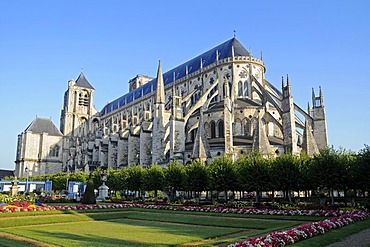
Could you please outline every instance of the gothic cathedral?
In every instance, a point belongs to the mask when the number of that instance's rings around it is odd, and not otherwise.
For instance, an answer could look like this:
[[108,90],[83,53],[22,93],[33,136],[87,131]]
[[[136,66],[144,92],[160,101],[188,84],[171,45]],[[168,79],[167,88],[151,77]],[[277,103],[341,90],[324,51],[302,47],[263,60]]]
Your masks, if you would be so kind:
[[206,163],[224,154],[235,160],[252,152],[258,152],[265,156],[278,156],[287,152],[298,155],[303,151],[312,156],[327,148],[328,142],[325,111],[321,87],[317,96],[312,89],[312,104],[306,111],[294,103],[289,76],[281,81],[281,91],[264,77],[266,69],[262,58],[255,58],[236,38],[233,38],[163,74],[160,62],[156,78],[139,75],[129,81],[129,92],[107,104],[100,112],[94,108],[94,89],[82,72],[77,79],[68,81],[68,88],[64,95],[64,104],[61,114],[59,130],[50,119],[36,118],[18,137],[15,175],[23,177],[26,166],[31,175],[38,175],[54,173],[61,171],[83,171],[88,172],[98,167],[118,169],[135,164],[146,166],[157,164],[164,166],[174,160],[186,165],[196,159]]

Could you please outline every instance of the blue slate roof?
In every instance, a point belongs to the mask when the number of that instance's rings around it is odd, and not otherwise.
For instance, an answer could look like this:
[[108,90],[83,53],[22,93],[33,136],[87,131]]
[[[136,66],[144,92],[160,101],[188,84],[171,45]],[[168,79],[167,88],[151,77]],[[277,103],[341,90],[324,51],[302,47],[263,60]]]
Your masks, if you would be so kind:
[[80,86],[81,87],[89,88],[90,89],[94,89],[90,83],[88,81],[84,75],[82,71],[81,72],[79,76],[76,81],[76,85]]
[[36,118],[25,130],[26,133],[28,131],[39,134],[46,133],[47,133],[52,136],[61,136],[63,135],[55,125],[50,119],[36,117]]
[[[188,70],[188,75],[200,69],[200,64],[202,60],[202,66],[205,67],[217,61],[216,52],[218,52],[218,59],[220,60],[228,57],[232,57],[232,47],[234,47],[234,56],[249,56],[249,53],[235,37],[198,56],[168,71],[163,74],[164,84],[166,86],[170,84],[174,81],[174,73],[175,75],[175,80],[181,79],[186,76],[186,70]],[[110,103],[105,106],[101,112],[102,116],[103,115],[107,114],[125,105],[150,93],[155,90],[157,82],[155,78],[142,86],[124,95]]]

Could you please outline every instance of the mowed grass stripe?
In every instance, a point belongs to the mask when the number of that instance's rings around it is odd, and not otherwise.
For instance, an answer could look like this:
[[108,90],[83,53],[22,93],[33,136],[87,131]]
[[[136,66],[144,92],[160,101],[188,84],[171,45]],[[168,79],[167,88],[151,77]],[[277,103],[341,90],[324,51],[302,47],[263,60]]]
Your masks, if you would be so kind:
[[[124,217],[130,219],[145,220],[149,221],[166,222],[187,224],[196,225],[209,226],[228,227],[250,229],[256,229],[279,228],[284,228],[293,226],[301,224],[297,222],[279,221],[259,221],[246,219],[236,218],[211,217],[194,215],[183,215],[166,213],[156,214],[158,213],[136,212],[132,212],[121,215]],[[91,215],[92,219],[95,216]]]
[[195,227],[191,225],[170,224],[158,222],[131,220],[132,219],[120,219],[122,220],[108,221],[82,222],[71,224],[51,225],[35,227],[30,226],[19,228],[11,228],[3,229],[3,231],[21,236],[39,240],[48,243],[66,246],[172,246],[225,235],[239,232],[242,230],[234,228],[208,227],[201,226]]
[[226,213],[209,212],[189,211],[183,211],[154,209],[136,208],[127,208],[126,210],[132,211],[147,212],[169,213],[174,214],[184,214],[203,215],[223,217],[242,218],[266,219],[276,220],[299,221],[307,222],[318,221],[323,220],[328,218],[329,217],[311,216],[290,216],[280,215],[248,214]]

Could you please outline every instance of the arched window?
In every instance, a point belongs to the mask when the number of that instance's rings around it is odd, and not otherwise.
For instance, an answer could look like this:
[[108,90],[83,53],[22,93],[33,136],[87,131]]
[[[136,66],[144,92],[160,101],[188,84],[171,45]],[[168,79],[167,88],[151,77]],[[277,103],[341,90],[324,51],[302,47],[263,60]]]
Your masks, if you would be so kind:
[[216,125],[214,121],[212,121],[210,125],[211,131],[211,138],[216,138]]
[[193,129],[191,132],[191,138],[192,142],[194,142],[196,138],[197,130],[198,129]]
[[242,97],[243,95],[243,85],[241,81],[239,81],[238,84],[238,96]]
[[244,134],[245,136],[249,136],[250,134],[250,129],[248,121],[245,121],[244,130]]
[[219,121],[218,126],[218,136],[221,138],[225,137],[224,136],[224,123],[221,119],[221,121]]
[[52,157],[58,157],[59,155],[59,151],[60,147],[57,145],[53,145],[55,146],[51,146],[49,152],[49,156]]
[[238,136],[242,135],[242,123],[240,119],[236,119],[234,123],[233,124],[233,134],[234,136]]
[[244,83],[244,95],[245,97],[249,96],[248,83],[246,80]]

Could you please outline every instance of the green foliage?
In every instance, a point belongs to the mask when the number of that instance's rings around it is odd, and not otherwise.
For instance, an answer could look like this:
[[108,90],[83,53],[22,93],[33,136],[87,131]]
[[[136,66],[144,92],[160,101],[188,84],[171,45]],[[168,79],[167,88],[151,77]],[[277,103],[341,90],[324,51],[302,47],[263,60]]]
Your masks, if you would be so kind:
[[122,171],[127,171],[126,169],[116,170],[109,168],[107,174],[108,172],[106,184],[112,192],[113,191],[118,191],[123,190],[126,188],[125,183],[126,176],[124,172]]
[[233,190],[236,188],[237,182],[237,175],[234,164],[233,163],[228,157],[224,156],[221,157],[216,159],[211,163],[207,166],[209,172],[209,176],[211,188],[217,191],[226,191]]
[[357,156],[357,159],[352,163],[354,163],[353,174],[355,184],[357,188],[364,190],[370,191],[370,146],[366,145],[365,144],[365,148],[360,150]]
[[199,192],[207,190],[209,182],[209,176],[207,171],[204,165],[199,161],[195,160],[190,165],[186,166],[185,167],[185,187],[188,191],[192,191]]
[[94,190],[94,185],[92,177],[90,177],[87,183],[86,190],[85,188],[85,192],[81,201],[82,204],[96,204],[96,200]]
[[272,164],[272,179],[273,185],[276,190],[282,190],[286,191],[293,190],[298,190],[298,185],[300,181],[301,176],[299,166],[299,161],[297,157],[290,154],[283,154],[283,155],[275,159]]
[[185,171],[184,166],[180,165],[175,161],[176,162],[171,162],[164,170],[164,185],[169,189],[171,201],[174,200],[177,191],[184,188],[185,182]]
[[156,165],[152,165],[144,171],[143,175],[144,181],[143,186],[144,184],[144,189],[148,191],[153,189],[155,193],[154,197],[157,198],[157,191],[163,189],[165,180],[164,173],[163,169],[160,166]]
[[138,165],[132,165],[134,166],[130,166],[127,170],[127,176],[126,181],[127,185],[127,189],[133,191],[140,191],[143,189],[144,185],[144,169],[142,166]]
[[236,162],[238,189],[242,191],[256,191],[256,197],[257,195],[256,201],[259,202],[259,192],[264,190],[268,190],[272,188],[271,169],[271,163],[269,159],[264,159],[261,155],[257,154],[253,154],[247,158],[243,157]]
[[330,189],[344,189],[345,187],[347,174],[346,167],[346,162],[343,157],[341,157],[339,153],[332,149],[328,149],[323,151],[318,155],[317,155],[312,159],[311,170],[312,177],[314,184],[318,187]]

